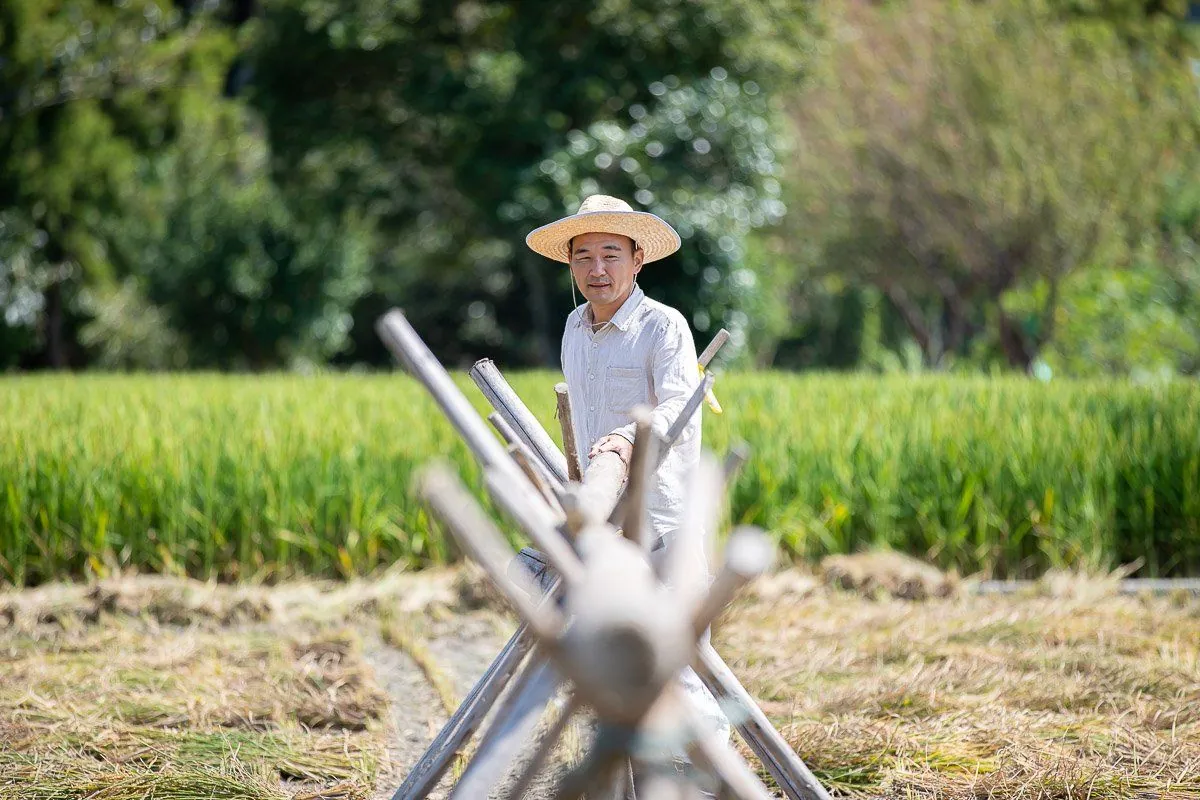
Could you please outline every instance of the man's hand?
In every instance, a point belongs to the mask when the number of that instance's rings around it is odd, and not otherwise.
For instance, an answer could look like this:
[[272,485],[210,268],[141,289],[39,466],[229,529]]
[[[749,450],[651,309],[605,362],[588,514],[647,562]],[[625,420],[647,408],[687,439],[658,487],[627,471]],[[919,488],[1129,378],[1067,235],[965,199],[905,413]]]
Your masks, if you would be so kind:
[[628,468],[632,454],[632,444],[624,437],[618,434],[609,434],[596,442],[588,453],[589,460],[605,452],[615,452]]

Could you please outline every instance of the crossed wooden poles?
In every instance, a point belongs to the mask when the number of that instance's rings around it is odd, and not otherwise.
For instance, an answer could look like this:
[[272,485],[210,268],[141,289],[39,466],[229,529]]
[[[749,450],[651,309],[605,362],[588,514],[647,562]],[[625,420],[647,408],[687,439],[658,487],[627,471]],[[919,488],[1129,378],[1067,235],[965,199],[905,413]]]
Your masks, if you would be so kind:
[[[739,589],[768,566],[773,552],[760,530],[735,529],[725,550],[724,564],[710,585],[684,554],[705,546],[702,537],[717,524],[725,484],[745,458],[736,454],[722,466],[706,453],[690,482],[686,517],[669,551],[661,553],[643,521],[645,496],[652,475],[712,387],[713,375],[707,374],[665,436],[652,431],[648,409],[635,409],[635,442],[628,472],[617,454],[601,453],[584,471],[575,446],[566,386],[556,386],[566,454],[560,451],[490,361],[477,362],[470,374],[496,410],[489,418],[508,446],[499,442],[399,310],[391,310],[376,326],[385,344],[425,386],[482,466],[489,495],[527,534],[540,551],[526,548],[516,559],[502,535],[446,464],[424,468],[418,480],[418,492],[471,558],[478,562],[524,621],[395,792],[393,800],[425,799],[510,685],[471,761],[451,790],[450,798],[486,798],[521,758],[525,762],[503,796],[521,799],[551,754],[572,716],[586,706],[596,715],[596,737],[581,762],[560,777],[554,798],[691,798],[700,786],[737,800],[762,800],[770,795],[752,770],[726,743],[705,735],[700,719],[678,683],[679,673],[690,665],[726,711],[753,752],[790,800],[828,800],[829,795],[777,732],[703,634]],[[539,738],[536,734],[544,711],[560,691],[566,694],[557,717]],[[695,768],[682,772],[672,766],[683,750]],[[727,337],[723,332],[700,358],[706,364]]]

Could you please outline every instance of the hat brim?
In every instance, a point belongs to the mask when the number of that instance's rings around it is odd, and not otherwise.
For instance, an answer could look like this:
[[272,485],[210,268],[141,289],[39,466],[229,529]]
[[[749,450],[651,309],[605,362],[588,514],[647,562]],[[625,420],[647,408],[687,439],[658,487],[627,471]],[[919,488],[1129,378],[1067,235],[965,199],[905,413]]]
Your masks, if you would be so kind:
[[569,242],[573,237],[589,233],[609,233],[627,236],[634,240],[644,251],[644,263],[650,263],[670,255],[679,249],[681,242],[679,234],[666,222],[652,213],[636,211],[595,211],[569,216],[535,229],[526,236],[526,243],[534,251],[550,259],[569,264],[570,258]]

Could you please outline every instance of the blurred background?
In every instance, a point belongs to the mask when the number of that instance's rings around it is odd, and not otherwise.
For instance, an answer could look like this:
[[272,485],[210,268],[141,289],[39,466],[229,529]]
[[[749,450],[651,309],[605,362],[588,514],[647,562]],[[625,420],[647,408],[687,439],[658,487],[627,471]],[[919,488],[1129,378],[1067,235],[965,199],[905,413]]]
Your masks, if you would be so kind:
[[371,325],[388,306],[402,305],[442,360],[459,366],[485,354],[508,366],[556,366],[562,323],[572,304],[566,269],[531,254],[522,243],[528,230],[570,212],[589,193],[616,194],[671,221],[684,237],[682,252],[642,273],[646,291],[686,313],[701,345],[722,325],[733,331],[740,366],[884,371],[951,370],[1156,378],[1200,371],[1200,113],[1200,4],[1174,0],[911,0],[823,3],[794,0],[598,0],[589,3],[458,0],[3,0],[0,11],[0,369],[267,370],[389,364]]

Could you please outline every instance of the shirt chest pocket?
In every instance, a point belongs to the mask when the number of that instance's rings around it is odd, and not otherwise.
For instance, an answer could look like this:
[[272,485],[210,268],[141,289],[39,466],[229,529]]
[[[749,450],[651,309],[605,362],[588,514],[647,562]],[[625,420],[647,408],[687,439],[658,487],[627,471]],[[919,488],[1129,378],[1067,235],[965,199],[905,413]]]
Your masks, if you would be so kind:
[[610,413],[629,414],[636,405],[649,403],[647,381],[645,371],[634,368],[608,367],[605,376],[606,408]]

